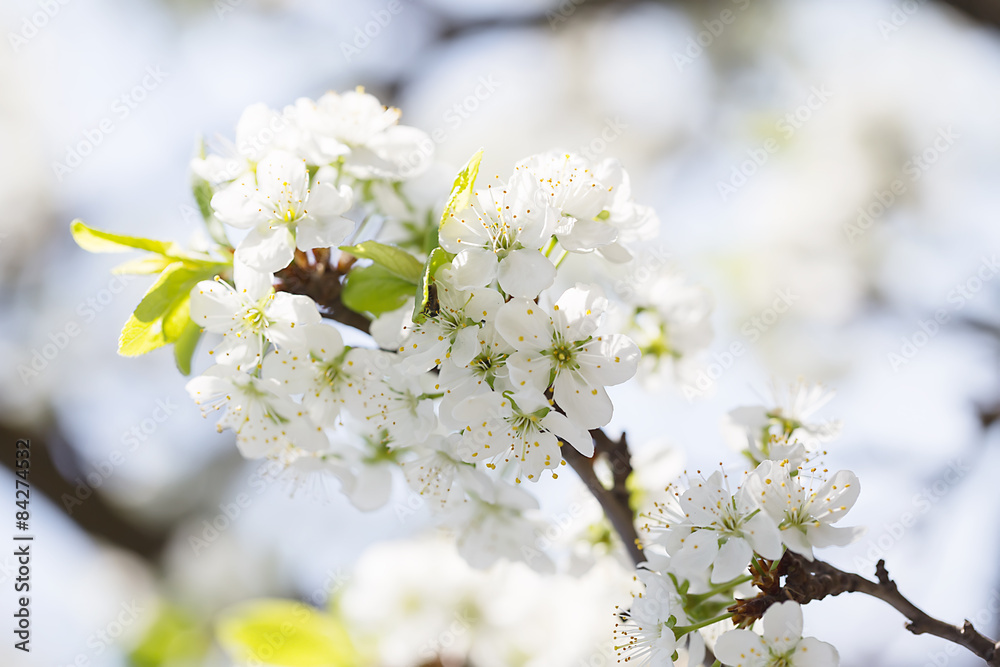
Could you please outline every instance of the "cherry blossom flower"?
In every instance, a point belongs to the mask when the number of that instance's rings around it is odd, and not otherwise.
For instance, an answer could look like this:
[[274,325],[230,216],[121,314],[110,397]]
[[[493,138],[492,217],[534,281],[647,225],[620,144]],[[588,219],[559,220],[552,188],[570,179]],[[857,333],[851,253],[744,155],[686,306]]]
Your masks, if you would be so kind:
[[594,336],[601,315],[607,306],[607,300],[596,290],[579,285],[564,292],[548,315],[539,305],[528,299],[513,299],[503,306],[497,314],[496,327],[501,336],[517,351],[506,360],[511,382],[516,390],[529,386],[543,392],[552,387],[554,400],[570,419],[588,429],[606,425],[611,419],[613,407],[604,386],[619,384],[634,376],[640,354],[634,342],[624,335],[616,334]]
[[426,371],[441,365],[447,360],[462,366],[471,362],[479,347],[477,340],[481,322],[492,319],[503,302],[503,297],[494,290],[484,289],[462,290],[455,286],[452,267],[444,266],[438,269],[435,283],[439,308],[437,314],[430,317],[423,323],[412,325],[404,342],[397,350],[405,357],[404,366],[420,371]]
[[223,153],[194,158],[191,162],[191,168],[194,173],[214,186],[230,182],[252,171],[255,164],[263,159],[268,152],[274,150],[297,151],[301,143],[303,134],[296,121],[295,107],[288,106],[280,113],[261,103],[255,103],[246,108],[237,123],[235,131],[235,142],[223,141]]
[[455,419],[464,426],[462,435],[463,457],[466,461],[492,461],[486,465],[493,468],[501,458],[504,462],[516,461],[519,482],[522,476],[532,481],[537,481],[542,470],[556,468],[562,461],[559,440],[563,439],[586,456],[592,456],[594,449],[593,440],[588,432],[552,408],[541,393],[532,388],[523,391],[504,395],[494,391],[475,395],[457,404],[454,410]]
[[750,451],[758,461],[765,459],[782,460],[787,453],[781,450],[771,453],[770,448],[775,435],[787,445],[799,441],[807,452],[815,451],[819,446],[836,438],[842,429],[841,421],[810,421],[814,415],[834,397],[834,392],[819,384],[811,385],[800,380],[787,386],[771,383],[771,407],[760,405],[739,407],[729,412],[723,424],[724,435],[735,449],[746,447],[746,433],[751,435]]
[[656,573],[643,569],[636,571],[636,579],[643,585],[643,590],[635,596],[629,610],[621,613],[622,621],[615,629],[615,648],[620,662],[656,666],[673,664],[672,656],[679,646],[670,622],[672,616],[675,622],[679,616],[683,618],[683,612],[674,608],[676,595],[668,581]]
[[237,433],[237,446],[244,457],[252,459],[275,455],[285,448],[292,446],[311,451],[322,450],[328,443],[322,429],[311,422],[301,407],[284,394],[276,381],[260,379],[227,366],[215,365],[187,383],[186,388],[189,394],[201,408],[204,416],[211,410],[221,412],[217,427],[219,431],[228,428]]
[[326,427],[337,427],[342,410],[363,412],[374,400],[368,397],[371,389],[380,377],[373,357],[376,353],[370,350],[345,347],[341,334],[335,327],[319,324],[304,327],[305,341],[301,346],[286,348],[269,353],[263,361],[262,376],[277,380],[289,394],[302,394],[302,402],[315,422]]
[[453,276],[457,287],[463,289],[490,286],[496,281],[505,293],[516,297],[533,298],[552,284],[556,273],[555,267],[539,250],[552,234],[550,215],[546,215],[544,207],[533,202],[530,190],[513,182],[510,186],[499,181],[475,192],[470,206],[451,214],[444,220],[439,232],[441,247],[455,255]]
[[726,665],[733,667],[838,667],[839,656],[834,646],[811,637],[802,638],[803,619],[800,604],[788,601],[775,604],[768,608],[762,617],[763,634],[759,635],[751,630],[735,629],[728,631],[717,640],[714,649],[717,658]]
[[331,167],[320,168],[311,181],[305,160],[287,151],[272,151],[257,164],[255,173],[248,172],[214,195],[210,203],[221,222],[250,231],[236,248],[236,259],[259,271],[274,272],[286,267],[291,262],[296,247],[301,250],[333,246],[343,242],[354,228],[354,222],[341,215],[351,208],[353,195],[349,186],[335,187],[337,172]]
[[373,96],[360,88],[342,94],[328,92],[314,102],[304,98],[297,101],[296,108],[301,125],[311,134],[311,147],[306,151],[317,164],[327,164],[339,160],[347,172],[361,180],[380,179],[398,180],[418,175],[429,166],[434,144],[424,132],[413,127],[398,125],[400,114],[398,109],[385,107]]
[[627,262],[633,256],[620,241],[632,243],[651,239],[658,233],[659,222],[652,210],[633,203],[628,175],[617,161],[610,159],[595,163],[579,155],[556,151],[528,157],[514,168],[518,175],[523,174],[537,187],[537,201],[556,211],[557,221],[554,231],[562,247],[569,252],[590,252],[596,250],[614,262]]
[[465,488],[471,489],[482,495],[490,485],[476,470],[475,465],[462,461],[459,452],[461,439],[460,435],[454,433],[447,436],[432,434],[426,442],[414,448],[416,456],[400,463],[407,481],[412,489],[432,502],[432,508],[443,509],[465,500]]
[[223,334],[222,342],[212,351],[218,363],[229,365],[239,370],[249,370],[259,363],[267,341],[282,349],[298,348],[305,345],[306,325],[319,323],[321,319],[316,303],[308,297],[280,292],[276,293],[267,275],[246,271],[237,271],[235,288],[220,280],[199,282],[191,291],[190,318],[207,332]]
[[554,564],[546,554],[537,548],[538,538],[542,528],[527,513],[538,509],[538,502],[535,497],[518,487],[497,480],[485,493],[470,492],[469,500],[451,513],[448,524],[458,531],[457,543],[458,551],[469,564],[478,569],[485,569],[502,559],[525,562],[534,570],[549,574],[554,573]]
[[453,354],[440,368],[439,383],[444,393],[439,410],[440,419],[447,425],[462,428],[461,424],[456,423],[452,416],[458,403],[471,397],[493,391],[502,392],[513,389],[508,380],[506,360],[514,350],[496,331],[491,322],[485,322],[478,330],[476,340],[476,353],[465,365],[460,365]]
[[782,542],[791,550],[811,560],[814,547],[844,546],[856,540],[863,532],[862,528],[833,526],[853,507],[860,493],[860,482],[853,472],[844,469],[834,474],[815,492],[803,485],[804,472],[798,469],[796,475],[791,475],[792,467],[788,461],[763,461],[744,483],[744,487],[754,496],[760,505],[779,525]]
[[752,492],[745,486],[731,494],[722,471],[717,471],[707,479],[695,480],[687,490],[679,494],[677,510],[660,505],[658,513],[652,516],[664,530],[662,541],[672,556],[671,567],[676,572],[691,576],[712,567],[711,583],[716,584],[732,580],[744,572],[755,552],[768,559],[779,559],[782,553],[781,539],[775,520],[762,510]]

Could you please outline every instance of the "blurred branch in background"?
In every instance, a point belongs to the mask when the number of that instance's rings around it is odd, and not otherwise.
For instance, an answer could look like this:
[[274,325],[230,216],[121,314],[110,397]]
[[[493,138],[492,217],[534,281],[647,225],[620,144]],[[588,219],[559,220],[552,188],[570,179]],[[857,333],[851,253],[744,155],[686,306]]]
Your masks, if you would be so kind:
[[[71,512],[63,499],[78,500],[77,485],[86,486],[82,479],[85,473],[75,450],[67,440],[53,417],[48,419],[49,427],[43,430],[31,430],[0,423],[0,437],[5,442],[13,442],[20,438],[30,439],[32,446],[31,488],[47,496],[64,513],[88,533],[150,560],[155,560],[168,540],[170,526],[159,527],[147,521],[132,520],[125,517],[119,508],[109,504],[99,492],[87,487],[90,494],[84,500],[69,503]],[[3,465],[13,472],[13,457],[3,457]]]

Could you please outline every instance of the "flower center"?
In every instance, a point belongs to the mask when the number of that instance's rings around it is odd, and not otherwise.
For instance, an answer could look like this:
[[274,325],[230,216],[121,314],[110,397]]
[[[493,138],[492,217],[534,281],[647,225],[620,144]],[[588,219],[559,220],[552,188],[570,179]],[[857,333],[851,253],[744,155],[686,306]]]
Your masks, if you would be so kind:
[[258,306],[250,306],[244,313],[243,318],[246,328],[255,333],[261,333],[268,323],[264,313],[263,309]]

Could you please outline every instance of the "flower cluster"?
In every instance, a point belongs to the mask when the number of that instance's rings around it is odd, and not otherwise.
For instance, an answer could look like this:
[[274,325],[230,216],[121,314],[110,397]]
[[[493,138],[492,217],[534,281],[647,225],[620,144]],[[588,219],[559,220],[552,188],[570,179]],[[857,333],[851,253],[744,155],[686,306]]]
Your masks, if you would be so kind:
[[[257,104],[245,110],[234,140],[192,161],[195,194],[214,245],[195,252],[167,242],[111,234],[73,223],[79,244],[95,251],[144,249],[154,256],[119,267],[126,271],[161,274],[121,333],[120,352],[132,355],[173,343],[179,368],[188,374],[196,341],[207,334],[213,364],[188,382],[187,390],[206,415],[216,412],[218,430],[232,430],[242,456],[277,460],[301,482],[332,477],[355,506],[367,512],[389,504],[397,477],[456,534],[459,553],[474,567],[485,568],[502,559],[524,561],[539,572],[553,571],[531,484],[556,476],[568,457],[594,459],[596,432],[611,422],[615,410],[608,389],[632,379],[645,355],[645,375],[657,372],[663,360],[686,361],[712,339],[708,294],[671,274],[652,281],[639,249],[659,232],[654,211],[633,201],[629,176],[617,162],[552,151],[518,161],[507,178],[478,179],[480,151],[447,187],[433,158],[433,144],[422,131],[398,124],[400,113],[361,90],[299,101],[279,112]],[[812,463],[839,430],[839,423],[810,421],[832,394],[800,383],[775,394],[774,405],[739,408],[729,414],[724,431],[754,465],[733,490],[724,471],[694,478],[645,515],[648,537],[632,606],[619,612],[616,647],[625,662],[701,664],[708,643],[725,665],[836,665],[837,651],[820,641],[801,638],[801,610],[793,602],[743,614],[736,598],[779,578],[775,568],[790,557],[812,560],[814,548],[850,544],[860,531],[837,525],[857,500],[861,485],[851,471],[830,472]],[[574,264],[587,254],[586,284],[568,277],[562,263]],[[628,494],[624,480],[615,478],[613,495]],[[763,636],[747,629],[762,617]],[[730,618],[742,627],[722,633]],[[601,285],[615,284],[611,298]]]
[[[811,638],[801,638],[802,614],[798,603],[773,604],[762,615],[763,636],[744,628],[724,630],[735,622],[746,627],[761,615],[740,614],[740,600],[752,597],[752,585],[763,589],[781,577],[777,569],[789,553],[813,561],[815,548],[848,545],[862,534],[859,528],[836,525],[854,505],[861,491],[856,474],[845,469],[834,473],[806,463],[806,446],[797,439],[801,435],[812,448],[814,434],[820,430],[829,441],[832,429],[809,424],[804,421],[826,401],[827,391],[798,383],[790,388],[791,401],[778,408],[744,408],[729,414],[727,429],[743,415],[755,414],[744,437],[744,455],[758,463],[734,490],[723,470],[691,478],[684,488],[668,488],[668,501],[655,503],[653,511],[645,515],[649,541],[642,578],[643,590],[628,611],[622,613],[617,646],[621,659],[646,664],[670,664],[679,657],[676,650],[685,640],[688,646],[702,646],[701,632],[715,636],[714,653],[724,665],[752,667],[802,665],[837,666],[838,656],[832,646]],[[666,602],[653,606],[646,600],[652,595]],[[798,464],[785,456],[790,452],[798,456]],[[767,435],[769,444],[762,446],[760,438]]]
[[[631,260],[638,246],[659,232],[653,210],[633,202],[629,177],[616,160],[593,161],[559,151],[532,156],[516,164],[508,177],[477,182],[478,156],[460,173],[451,191],[425,180],[434,170],[431,142],[421,131],[398,124],[399,114],[360,90],[343,94],[329,93],[316,101],[303,99],[279,112],[258,104],[247,109],[237,125],[235,141],[191,163],[215,240],[231,248],[232,268],[192,286],[189,317],[205,334],[218,336],[210,354],[216,364],[188,383],[188,391],[205,412],[219,412],[218,429],[232,429],[243,456],[278,458],[299,478],[331,474],[356,506],[367,511],[389,502],[395,468],[459,535],[460,552],[481,567],[503,557],[532,561],[536,569],[550,567],[545,556],[527,558],[523,546],[534,542],[536,498],[516,484],[558,476],[565,446],[593,456],[592,430],[609,424],[614,410],[607,388],[625,382],[636,373],[640,350],[627,336],[603,329],[609,305],[599,270],[591,284],[558,281],[558,268],[570,254],[594,253],[608,270]],[[289,270],[347,267],[336,305],[283,289]],[[344,304],[369,319],[374,345],[348,345],[335,320]],[[398,298],[386,299],[385,289],[399,290]]]

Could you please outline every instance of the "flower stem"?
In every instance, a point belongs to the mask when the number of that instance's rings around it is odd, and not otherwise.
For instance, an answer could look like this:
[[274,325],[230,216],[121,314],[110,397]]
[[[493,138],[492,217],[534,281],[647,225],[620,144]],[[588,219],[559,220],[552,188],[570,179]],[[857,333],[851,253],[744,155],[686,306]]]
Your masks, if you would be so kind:
[[733,614],[731,613],[726,613],[715,617],[689,625],[681,626],[675,626],[673,629],[675,636],[678,639],[687,634],[698,629],[709,626],[722,621],[732,618]]
[[695,594],[686,596],[687,601],[693,601],[692,607],[704,601],[717,594],[728,590],[743,583],[749,582],[753,579],[753,575],[744,575],[732,580],[716,586],[703,593]]

